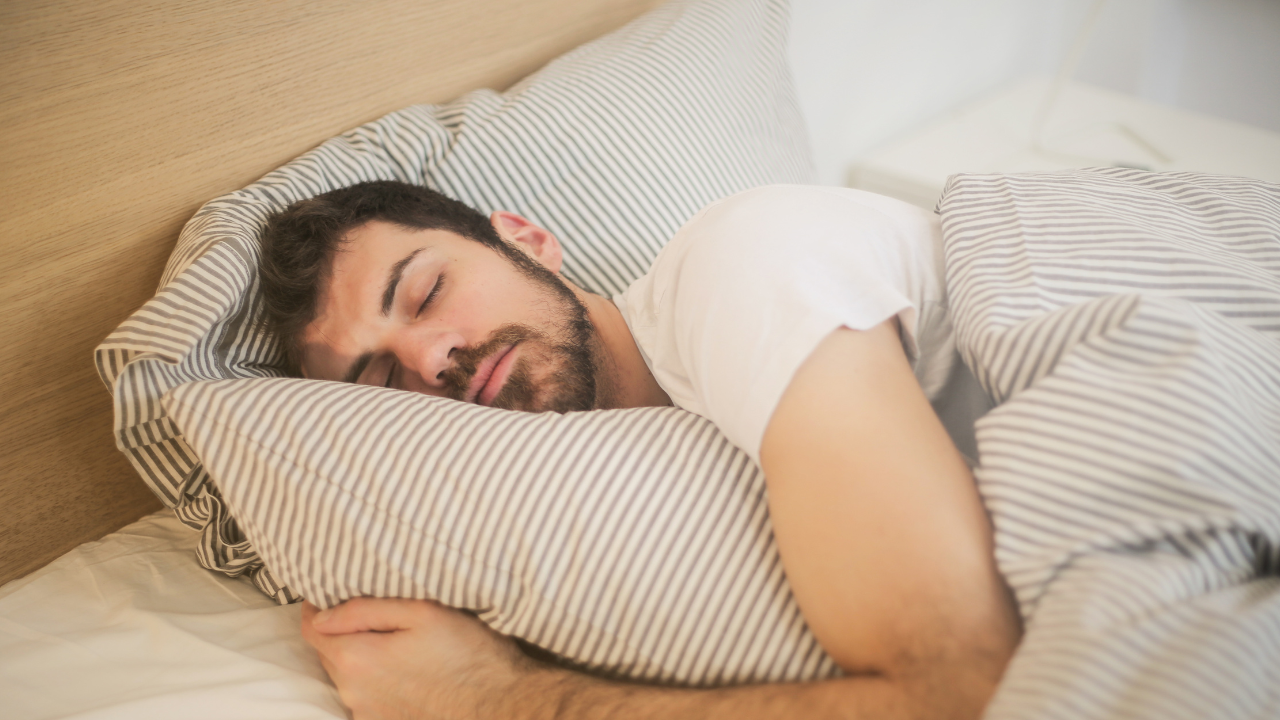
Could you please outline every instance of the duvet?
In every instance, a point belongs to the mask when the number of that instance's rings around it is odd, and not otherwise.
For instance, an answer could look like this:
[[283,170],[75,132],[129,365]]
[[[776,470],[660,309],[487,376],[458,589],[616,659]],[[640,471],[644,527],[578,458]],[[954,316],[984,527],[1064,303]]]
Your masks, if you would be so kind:
[[1047,175],[953,177],[940,202],[946,251],[947,283],[962,355],[998,406],[976,424],[981,463],[974,473],[995,528],[997,562],[1017,599],[1026,635],[988,712],[987,718],[1212,717],[1280,717],[1280,187],[1243,179],[1106,169]]

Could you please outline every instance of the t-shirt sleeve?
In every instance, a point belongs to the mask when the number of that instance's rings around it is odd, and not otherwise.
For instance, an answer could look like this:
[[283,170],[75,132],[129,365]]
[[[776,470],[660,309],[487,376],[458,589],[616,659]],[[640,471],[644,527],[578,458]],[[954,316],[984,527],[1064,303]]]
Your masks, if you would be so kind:
[[683,227],[661,254],[646,288],[653,316],[639,334],[647,336],[646,357],[657,378],[678,405],[709,418],[737,445],[759,462],[760,443],[773,411],[798,368],[826,336],[841,326],[866,330],[897,314],[902,318],[907,352],[914,353],[915,305],[913,301],[912,235],[921,231],[877,205],[886,199],[846,190],[797,187],[770,187],[742,193],[711,206]]

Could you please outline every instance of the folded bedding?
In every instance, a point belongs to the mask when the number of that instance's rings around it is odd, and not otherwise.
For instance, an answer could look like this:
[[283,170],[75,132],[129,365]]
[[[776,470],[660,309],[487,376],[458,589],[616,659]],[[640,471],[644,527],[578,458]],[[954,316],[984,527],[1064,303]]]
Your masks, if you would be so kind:
[[940,201],[952,311],[962,355],[998,406],[976,424],[981,463],[974,473],[995,528],[996,559],[1018,602],[1027,633],[989,709],[987,718],[1275,718],[1280,710],[1280,186],[1236,178],[1104,169],[1044,175],[953,177]]

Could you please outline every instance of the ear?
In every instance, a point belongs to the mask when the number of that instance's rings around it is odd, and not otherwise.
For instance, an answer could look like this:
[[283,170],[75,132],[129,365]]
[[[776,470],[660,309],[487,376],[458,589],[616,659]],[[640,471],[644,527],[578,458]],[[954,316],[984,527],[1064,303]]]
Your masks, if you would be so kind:
[[506,211],[496,211],[491,214],[490,219],[492,225],[501,238],[524,251],[544,266],[557,274],[560,270],[563,260],[562,248],[558,240],[552,233],[520,215]]

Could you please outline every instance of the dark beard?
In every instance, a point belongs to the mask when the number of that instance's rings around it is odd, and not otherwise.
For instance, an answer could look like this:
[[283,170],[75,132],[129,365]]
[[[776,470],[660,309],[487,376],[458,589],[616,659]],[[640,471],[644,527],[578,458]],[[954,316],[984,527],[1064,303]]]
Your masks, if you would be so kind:
[[[534,412],[553,411],[558,413],[593,409],[597,399],[597,348],[599,343],[585,307],[559,279],[547,272],[548,277],[533,278],[552,292],[548,303],[555,305],[555,336],[523,324],[510,324],[502,326],[480,345],[455,349],[451,356],[453,364],[440,376],[447,396],[463,401],[480,362],[507,346],[523,344],[525,349],[537,348],[536,354],[519,357],[502,389],[491,403],[491,407]],[[543,379],[539,385],[533,380],[530,360],[542,358]]]

